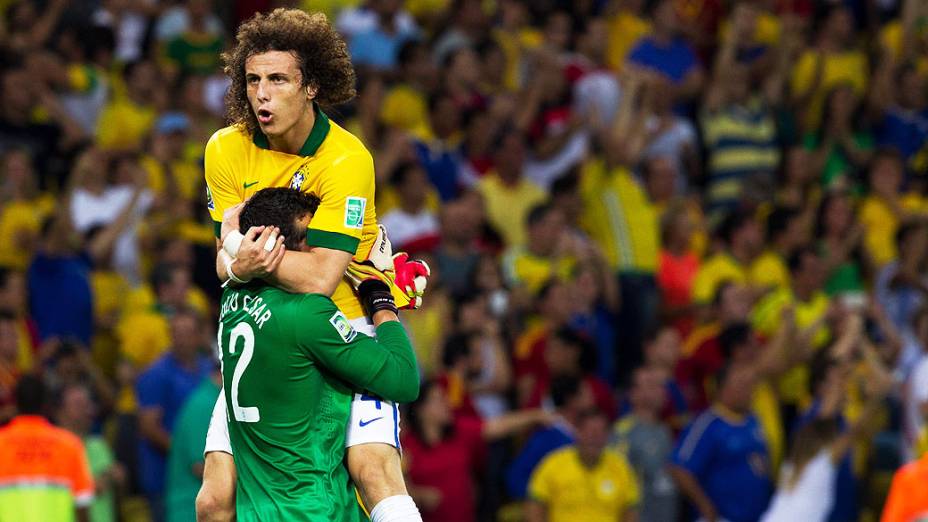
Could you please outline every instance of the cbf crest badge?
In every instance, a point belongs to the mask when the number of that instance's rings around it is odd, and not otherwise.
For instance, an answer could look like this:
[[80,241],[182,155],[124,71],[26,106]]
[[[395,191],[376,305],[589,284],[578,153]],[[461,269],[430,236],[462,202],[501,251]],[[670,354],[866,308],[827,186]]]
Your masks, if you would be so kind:
[[305,179],[305,177],[301,170],[294,173],[291,179],[289,187],[296,190],[301,190],[302,185]]

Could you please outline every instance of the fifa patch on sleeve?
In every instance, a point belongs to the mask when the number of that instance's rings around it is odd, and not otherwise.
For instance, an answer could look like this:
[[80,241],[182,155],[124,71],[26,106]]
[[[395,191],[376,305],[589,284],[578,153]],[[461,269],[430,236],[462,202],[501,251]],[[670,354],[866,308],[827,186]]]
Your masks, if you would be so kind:
[[210,210],[215,210],[215,208],[213,198],[210,189],[207,185],[206,190],[206,198],[207,208]]
[[358,197],[349,197],[346,199],[345,214],[345,227],[348,228],[361,229],[363,226],[364,216],[366,204],[366,198]]
[[329,320],[330,324],[333,326],[345,343],[349,343],[356,337],[357,333],[345,315],[341,311],[337,311]]

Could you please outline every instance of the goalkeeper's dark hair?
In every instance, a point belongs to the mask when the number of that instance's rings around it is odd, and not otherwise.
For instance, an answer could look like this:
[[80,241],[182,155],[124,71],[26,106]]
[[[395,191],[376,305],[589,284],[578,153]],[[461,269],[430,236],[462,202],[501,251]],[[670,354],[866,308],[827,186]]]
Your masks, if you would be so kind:
[[250,227],[265,226],[278,227],[285,238],[284,246],[289,250],[299,250],[305,236],[305,230],[297,230],[296,220],[306,215],[315,213],[320,202],[319,198],[312,194],[303,193],[298,190],[284,187],[274,187],[260,190],[246,202],[240,214],[239,219],[240,232],[245,235]]

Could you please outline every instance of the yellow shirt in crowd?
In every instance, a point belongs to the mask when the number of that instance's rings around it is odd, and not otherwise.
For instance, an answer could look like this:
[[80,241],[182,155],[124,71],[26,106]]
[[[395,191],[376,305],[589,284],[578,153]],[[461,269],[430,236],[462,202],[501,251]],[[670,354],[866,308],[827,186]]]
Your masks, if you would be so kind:
[[[752,313],[751,322],[756,331],[768,337],[772,337],[781,324],[782,310],[788,306],[794,305],[796,325],[800,330],[808,328],[823,318],[828,312],[830,300],[823,292],[818,291],[807,301],[799,301],[791,290],[787,288],[774,291],[756,305]],[[809,403],[808,384],[809,373],[807,365],[800,365],[790,370],[779,381],[779,391],[781,400],[788,404],[804,406]],[[827,344],[831,336],[827,327],[822,326],[813,334],[812,343],[814,348],[819,349]]]
[[547,195],[542,189],[527,179],[523,178],[514,186],[505,185],[495,172],[490,172],[483,177],[477,185],[477,189],[483,197],[488,221],[500,235],[507,246],[523,245],[525,241],[525,220],[531,209],[547,200]]
[[[868,195],[862,202],[859,208],[858,217],[864,228],[864,247],[876,266],[880,267],[894,260],[897,255],[895,236],[899,226],[899,219],[885,200],[875,195]],[[925,206],[924,200],[916,194],[908,194],[903,196],[900,203],[904,210],[920,213]]]
[[[791,89],[793,93],[805,92],[814,85],[817,85],[811,98],[808,109],[802,122],[808,130],[817,129],[823,116],[824,104],[827,95],[835,88],[845,84],[850,85],[858,96],[862,96],[866,89],[869,72],[867,59],[864,53],[857,51],[847,51],[833,54],[825,55],[815,50],[807,50],[801,55],[792,72]],[[816,84],[816,76],[819,60],[824,60],[821,81]]]
[[614,522],[622,519],[625,513],[638,504],[640,495],[636,475],[625,458],[613,450],[605,450],[593,468],[588,468],[582,463],[575,447],[569,446],[549,454],[543,459],[532,474],[528,488],[529,497],[544,504],[547,509],[548,521],[553,522],[581,521],[588,522]]
[[651,32],[651,23],[646,19],[631,13],[622,11],[616,14],[608,19],[607,48],[607,65],[615,71],[621,70],[628,54],[638,41]]
[[31,251],[25,248],[17,248],[20,244],[20,240],[31,236],[37,239],[39,234],[42,223],[50,214],[55,204],[54,198],[48,194],[35,199],[14,201],[5,205],[0,213],[0,244],[5,245],[0,251],[0,266],[20,271],[26,270],[30,261]]
[[576,263],[575,259],[571,257],[551,258],[536,256],[523,247],[513,247],[505,254],[502,260],[502,267],[505,277],[509,282],[518,286],[523,286],[534,296],[550,280],[555,277],[566,281],[570,276]]
[[381,106],[380,115],[381,122],[387,126],[405,131],[418,138],[424,140],[430,139],[432,135],[430,126],[427,100],[423,93],[407,84],[400,84],[390,89],[385,95]]
[[97,145],[104,149],[111,150],[123,150],[140,148],[144,139],[154,124],[156,116],[156,110],[150,106],[137,105],[127,98],[117,98],[105,107],[101,113],[97,124],[96,139]]
[[584,229],[603,251],[612,270],[631,272],[654,273],[657,268],[659,245],[659,226],[657,209],[631,171],[623,167],[608,169],[600,159],[584,164],[581,186],[581,190],[584,206],[581,222]]

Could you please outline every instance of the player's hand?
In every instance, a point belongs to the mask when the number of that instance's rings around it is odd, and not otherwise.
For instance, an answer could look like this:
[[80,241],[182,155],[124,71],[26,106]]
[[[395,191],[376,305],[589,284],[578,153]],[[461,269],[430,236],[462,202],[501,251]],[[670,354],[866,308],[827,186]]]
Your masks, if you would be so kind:
[[[238,251],[238,255],[232,266],[234,274],[240,279],[247,281],[256,277],[261,278],[273,273],[277,268],[282,260],[286,249],[283,244],[285,238],[279,235],[279,228],[258,226],[249,228]],[[269,245],[269,241],[272,237],[276,238]]]
[[345,275],[355,290],[358,291],[361,284],[366,281],[373,280],[381,281],[388,286],[398,308],[403,309],[417,308],[419,306],[410,306],[410,301],[405,292],[396,285],[394,281],[395,274],[392,270],[384,271],[379,270],[370,263],[366,261],[360,262],[352,260],[347,267]]
[[430,269],[428,265],[425,261],[414,259],[410,261],[408,253],[403,252],[393,256],[395,278],[394,278],[396,286],[403,291],[410,301],[410,305],[404,308],[417,309],[421,306],[422,300],[427,284],[428,277],[430,276]]

